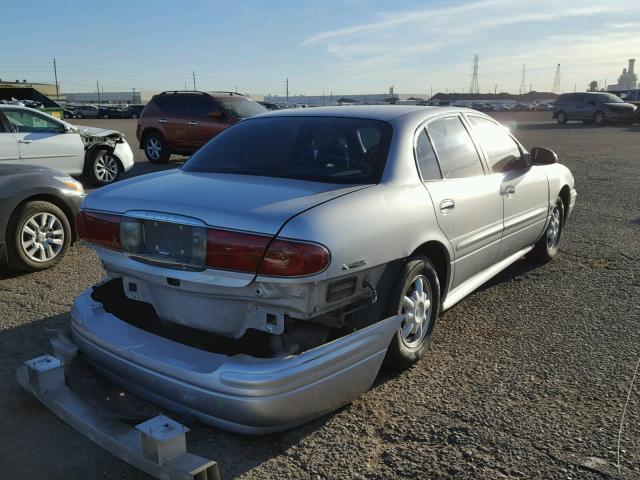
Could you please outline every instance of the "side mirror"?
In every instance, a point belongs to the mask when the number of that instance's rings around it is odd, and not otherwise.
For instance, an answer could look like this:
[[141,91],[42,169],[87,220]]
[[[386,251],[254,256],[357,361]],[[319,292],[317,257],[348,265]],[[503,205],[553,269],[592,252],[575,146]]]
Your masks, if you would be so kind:
[[222,119],[223,117],[223,115],[221,111],[219,110],[214,110],[208,113],[211,118],[218,119]]
[[549,149],[542,147],[535,147],[531,149],[530,156],[532,165],[548,165],[553,164],[558,162],[558,158],[556,153]]

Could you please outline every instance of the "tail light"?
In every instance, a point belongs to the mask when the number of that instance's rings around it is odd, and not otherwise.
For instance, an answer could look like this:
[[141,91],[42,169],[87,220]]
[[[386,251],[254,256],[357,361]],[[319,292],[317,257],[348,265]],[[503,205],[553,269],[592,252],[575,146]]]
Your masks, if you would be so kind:
[[258,269],[258,274],[276,276],[300,276],[309,275],[321,272],[329,265],[330,255],[328,251],[324,246],[318,244],[289,240],[275,239],[269,247]]
[[122,249],[120,238],[120,230],[121,216],[117,215],[95,212],[89,212],[84,210],[79,212],[76,218],[76,228],[79,237],[87,242],[114,249]]
[[[329,265],[331,255],[324,246],[313,243],[282,239],[271,240],[273,236],[231,231],[213,228],[206,228],[206,248],[204,265],[207,267],[272,276],[304,276],[319,273]],[[90,243],[113,249],[136,252],[145,235],[142,223],[117,215],[82,210],[76,216],[76,227],[79,238]]]
[[206,265],[210,267],[231,270],[235,270],[255,273],[258,267],[271,238],[270,236],[259,235],[215,229],[207,229]]

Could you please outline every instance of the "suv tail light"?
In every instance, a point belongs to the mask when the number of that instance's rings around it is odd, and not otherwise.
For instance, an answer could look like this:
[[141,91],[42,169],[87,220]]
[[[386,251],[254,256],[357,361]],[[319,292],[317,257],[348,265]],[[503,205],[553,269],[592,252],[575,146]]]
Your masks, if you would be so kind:
[[311,243],[289,240],[275,239],[269,247],[262,261],[258,270],[258,274],[274,276],[300,276],[309,275],[321,272],[329,265],[330,255],[327,249],[322,245]]
[[121,216],[118,215],[94,212],[89,212],[82,210],[76,215],[76,229],[79,237],[87,242],[114,249],[122,249],[120,238],[120,230]]

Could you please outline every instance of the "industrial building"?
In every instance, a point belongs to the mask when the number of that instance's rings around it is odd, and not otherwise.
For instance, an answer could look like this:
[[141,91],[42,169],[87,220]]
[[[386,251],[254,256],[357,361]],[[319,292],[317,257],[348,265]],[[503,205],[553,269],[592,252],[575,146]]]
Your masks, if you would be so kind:
[[613,84],[607,85],[607,91],[617,91],[632,90],[638,88],[638,77],[634,70],[635,63],[635,59],[628,59],[628,68],[623,68],[622,74],[619,76],[617,84]]

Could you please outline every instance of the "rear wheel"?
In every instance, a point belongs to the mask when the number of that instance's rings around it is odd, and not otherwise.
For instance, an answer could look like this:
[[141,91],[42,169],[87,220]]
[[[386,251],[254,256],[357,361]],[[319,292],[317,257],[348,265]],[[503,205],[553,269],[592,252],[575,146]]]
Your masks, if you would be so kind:
[[566,124],[567,122],[567,117],[565,113],[566,112],[561,111],[557,113],[556,119],[558,124]]
[[144,145],[145,153],[147,158],[151,163],[160,164],[168,162],[170,155],[167,144],[163,136],[158,132],[153,132],[145,136]]
[[393,303],[389,314],[404,314],[405,318],[392,340],[387,353],[386,362],[389,366],[399,369],[407,369],[424,355],[428,347],[440,310],[440,288],[437,273],[431,261],[426,257],[419,256],[413,258],[407,262],[400,276],[400,282],[397,289],[392,298]]
[[552,210],[551,215],[547,229],[543,235],[536,244],[531,252],[527,256],[528,259],[537,263],[545,263],[551,260],[557,255],[564,224],[564,204],[561,198],[558,197]]
[[8,246],[12,266],[27,271],[33,271],[42,270],[53,266],[59,262],[68,249],[71,239],[71,227],[65,214],[56,206],[48,202],[39,201],[25,203],[17,213],[14,221],[10,227],[12,232],[11,240]]

